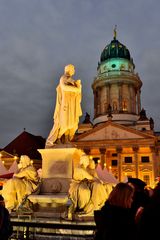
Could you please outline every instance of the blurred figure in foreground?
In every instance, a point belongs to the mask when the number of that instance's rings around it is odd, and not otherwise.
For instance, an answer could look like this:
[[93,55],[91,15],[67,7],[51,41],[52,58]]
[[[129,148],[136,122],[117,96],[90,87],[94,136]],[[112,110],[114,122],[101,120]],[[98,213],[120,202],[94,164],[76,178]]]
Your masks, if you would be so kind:
[[138,209],[141,208],[142,208],[149,203],[150,198],[149,196],[149,192],[146,187],[147,184],[145,182],[138,178],[134,178],[130,177],[129,179],[128,177],[128,184],[134,187],[135,190],[133,199],[132,208],[134,214],[136,214]]
[[11,235],[12,235],[13,229],[12,224],[11,226],[10,216],[8,211],[5,207],[4,199],[3,198],[1,194],[0,197],[0,239],[3,240],[8,240]]
[[110,194],[105,204],[100,211],[95,211],[94,214],[95,221],[97,229],[95,236],[95,240],[118,240],[116,239],[130,240],[134,239],[135,228],[136,228],[134,216],[133,212],[131,209],[134,193],[134,188],[126,183],[120,182],[114,188]]
[[150,198],[150,202],[141,209],[141,211],[137,224],[137,235],[136,240],[142,240],[159,239],[159,228],[160,210],[160,185],[157,185],[153,190],[153,192]]

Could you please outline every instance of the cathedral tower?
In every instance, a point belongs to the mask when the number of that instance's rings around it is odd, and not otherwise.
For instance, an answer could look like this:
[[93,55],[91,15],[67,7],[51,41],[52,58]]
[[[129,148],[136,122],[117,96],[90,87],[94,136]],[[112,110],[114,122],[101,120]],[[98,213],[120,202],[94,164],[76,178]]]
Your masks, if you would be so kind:
[[97,75],[94,80],[92,86],[94,97],[94,125],[108,120],[108,116],[112,115],[112,121],[116,122],[120,124],[129,125],[134,125],[138,120],[141,109],[141,102],[140,98],[141,90],[142,83],[137,73],[134,72],[135,66],[128,50],[125,45],[121,44],[117,39],[116,34],[116,30],[115,28],[113,40],[104,48],[101,54],[100,61],[97,68]]

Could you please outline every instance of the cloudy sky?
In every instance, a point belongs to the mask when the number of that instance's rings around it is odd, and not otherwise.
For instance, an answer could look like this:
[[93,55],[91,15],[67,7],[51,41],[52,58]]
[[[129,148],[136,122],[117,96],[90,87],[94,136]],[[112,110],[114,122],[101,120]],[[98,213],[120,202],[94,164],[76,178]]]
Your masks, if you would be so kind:
[[159,109],[160,99],[160,6],[160,0],[136,0],[132,1],[124,0],[0,0],[0,113],[0,147],[3,148],[26,129],[27,132],[46,138],[53,124],[53,117],[56,95],[55,90],[63,71],[65,65],[71,63],[75,65],[76,69],[76,74],[74,78],[78,78],[82,80],[83,91],[82,106],[83,113],[87,112],[93,117],[93,95],[91,85],[96,74],[97,65],[102,50],[113,39],[113,28],[117,24],[117,39],[129,49],[134,61],[136,67],[135,72],[138,72],[143,83],[141,95],[141,99],[142,105],[145,109],[148,117],[152,117],[155,122],[155,130],[160,131],[160,113]]

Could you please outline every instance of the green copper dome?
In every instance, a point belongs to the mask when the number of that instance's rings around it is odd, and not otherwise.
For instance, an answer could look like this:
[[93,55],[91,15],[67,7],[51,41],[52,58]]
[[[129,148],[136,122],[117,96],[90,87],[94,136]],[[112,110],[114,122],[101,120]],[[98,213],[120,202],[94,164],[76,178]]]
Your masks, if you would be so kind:
[[111,42],[111,43],[107,45],[104,49],[101,54],[100,61],[103,62],[109,59],[114,58],[121,58],[128,59],[130,61],[131,59],[129,50],[114,37],[114,38]]

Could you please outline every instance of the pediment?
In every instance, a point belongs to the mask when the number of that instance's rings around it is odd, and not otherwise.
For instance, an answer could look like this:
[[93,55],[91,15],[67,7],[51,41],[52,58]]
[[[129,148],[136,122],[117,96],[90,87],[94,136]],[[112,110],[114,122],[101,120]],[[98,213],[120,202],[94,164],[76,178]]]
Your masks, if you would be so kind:
[[82,134],[78,137],[78,141],[88,141],[109,140],[125,140],[136,139],[140,139],[153,138],[153,136],[148,134],[146,134],[132,128],[124,126],[110,122],[111,123],[106,123],[102,124],[99,126],[95,127],[91,130]]

